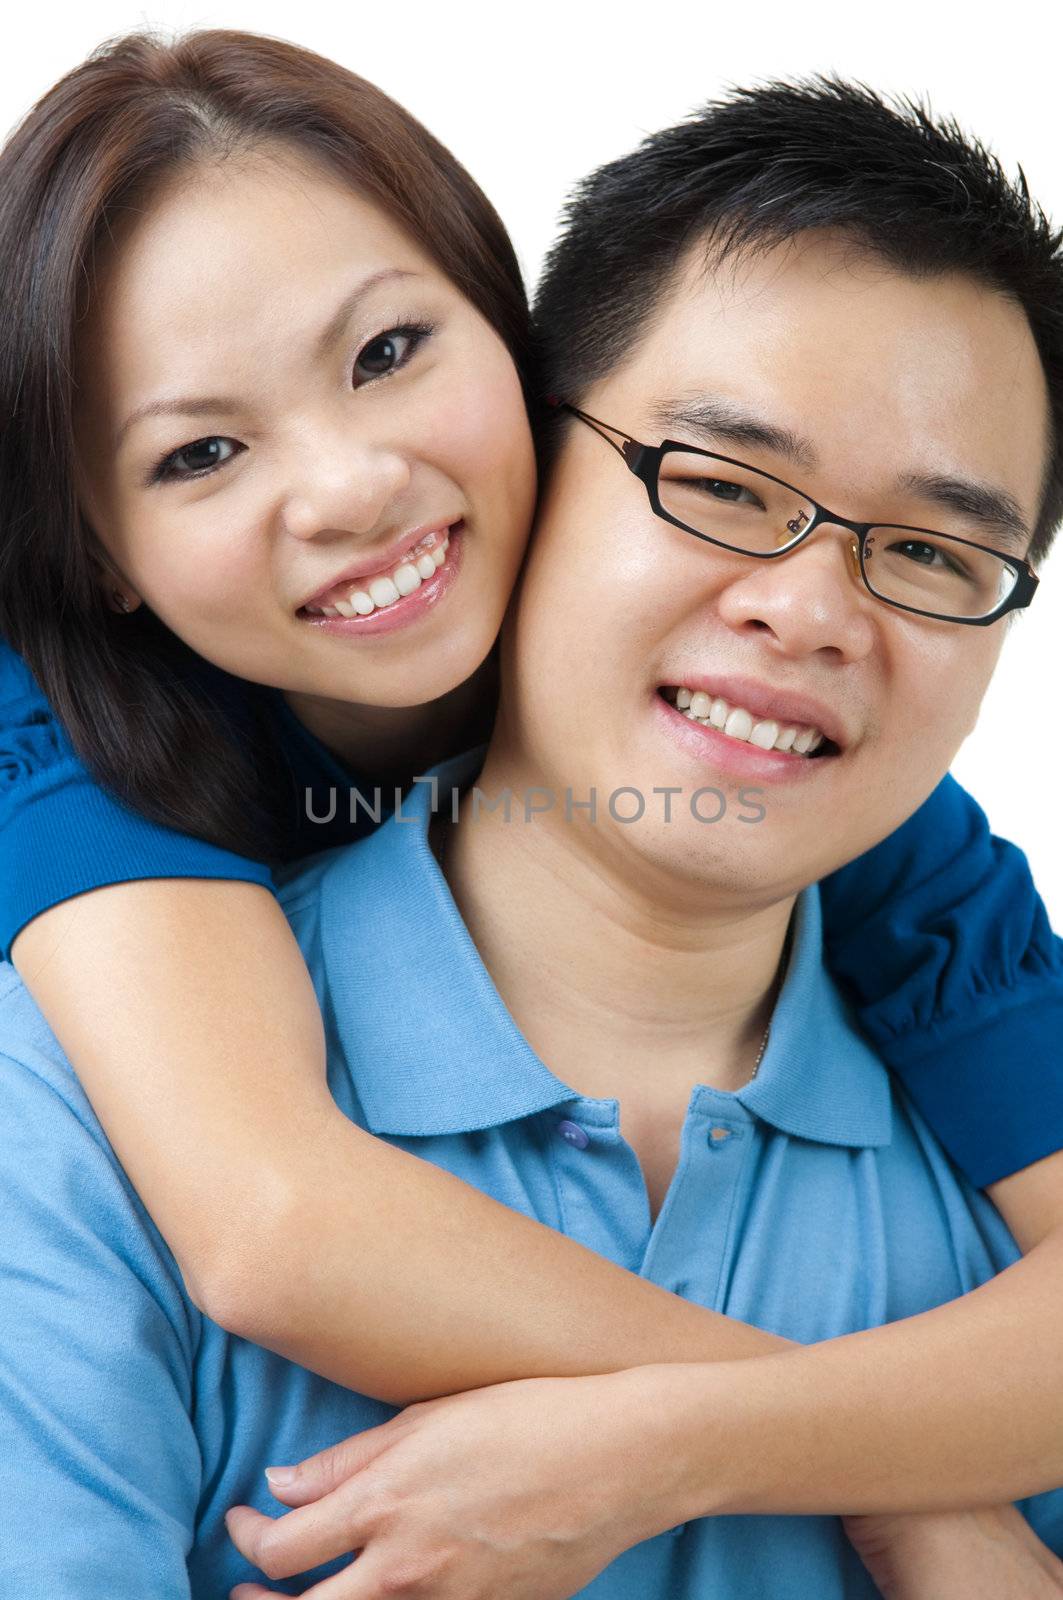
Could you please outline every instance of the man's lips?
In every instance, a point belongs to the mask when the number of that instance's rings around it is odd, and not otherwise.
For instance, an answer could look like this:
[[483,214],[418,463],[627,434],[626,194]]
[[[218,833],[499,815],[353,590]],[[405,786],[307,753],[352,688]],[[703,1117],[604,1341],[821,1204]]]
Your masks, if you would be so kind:
[[782,726],[815,727],[840,751],[847,748],[853,737],[840,714],[825,702],[809,694],[788,689],[780,685],[748,677],[682,673],[669,679],[661,687],[686,688],[726,702],[729,707],[747,710],[756,721],[775,721]]
[[788,784],[810,782],[832,767],[838,756],[833,745],[825,740],[815,752],[799,753],[792,749],[763,748],[745,739],[730,735],[716,725],[691,718],[688,712],[681,711],[660,692],[652,696],[656,716],[661,719],[662,730],[701,765],[731,782]]
[[408,559],[418,546],[431,544],[431,535],[445,536],[459,523],[460,517],[423,524],[407,532],[389,546],[351,563],[330,579],[328,583],[300,602],[296,609],[303,610],[309,606],[318,607],[333,605],[337,598],[345,598],[354,586],[362,582],[367,584],[378,577],[387,577]]

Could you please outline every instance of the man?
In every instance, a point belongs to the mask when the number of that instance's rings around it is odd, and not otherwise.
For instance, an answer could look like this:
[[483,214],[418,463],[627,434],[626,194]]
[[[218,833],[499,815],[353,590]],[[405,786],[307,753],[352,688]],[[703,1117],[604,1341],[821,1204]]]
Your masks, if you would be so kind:
[[[1033,592],[1024,555],[1043,552],[1058,506],[1058,473],[1038,321],[1061,279],[1034,272],[995,191],[977,192],[979,157],[955,144],[968,211],[951,216],[910,124],[852,90],[760,90],[663,135],[589,184],[551,264],[541,302],[562,418],[535,542],[505,637],[503,694],[496,733],[456,826],[422,785],[398,823],[297,873],[284,896],[330,1024],[330,1088],[348,1115],[671,1290],[805,1344],[923,1312],[990,1277],[1018,1253],[998,1214],[959,1178],[853,1028],[822,966],[816,881],[894,829],[933,789],[974,720],[1001,646],[1006,610]],[[388,1411],[225,1333],[196,1313],[51,1039],[12,977],[3,1002],[15,1291],[6,1321],[4,1427],[25,1453],[6,1510],[22,1528],[47,1493],[57,1522],[27,1547],[18,1595],[218,1595],[249,1570],[227,1544],[222,1514],[236,1500],[264,1502],[257,1471],[379,1424]],[[825,1487],[807,1418],[777,1438],[742,1369],[782,1370],[797,1356],[531,1385],[544,1424],[510,1460],[517,1508],[526,1474],[560,1486],[538,1546],[514,1517],[494,1580],[407,1569],[409,1593],[622,1596],[867,1596],[875,1590],[831,1511],[863,1509],[854,1392],[840,1385],[836,1484]],[[375,1560],[376,1528],[334,1527],[325,1499],[316,1518],[297,1511],[283,1559],[250,1511],[233,1518],[233,1536],[278,1578],[357,1547],[367,1551],[323,1596],[402,1592]],[[479,1474],[504,1480],[506,1457],[478,1451],[472,1423],[436,1480],[459,1496]],[[1048,1553],[1015,1531],[1007,1555],[1029,1600],[1057,1582]],[[922,1592],[975,1594],[979,1574],[954,1546]],[[1063,1551],[1063,1494],[1029,1502],[1029,1523]],[[524,1384],[451,1405],[521,1407]],[[968,1468],[959,1434],[947,1482],[962,1505]],[[436,774],[443,791],[476,778],[476,757]],[[791,160],[767,163],[757,133],[769,127]],[[39,1371],[43,1293],[51,1322]],[[918,1413],[896,1424],[920,1440]],[[743,1417],[751,1447],[728,1428]]]

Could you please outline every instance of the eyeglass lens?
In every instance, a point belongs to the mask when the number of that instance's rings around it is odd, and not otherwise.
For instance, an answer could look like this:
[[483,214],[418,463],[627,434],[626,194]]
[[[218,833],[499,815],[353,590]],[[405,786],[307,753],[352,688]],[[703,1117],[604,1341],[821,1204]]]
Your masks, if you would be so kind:
[[[660,465],[657,490],[661,509],[687,527],[748,554],[776,553],[800,537],[816,513],[812,502],[755,470],[679,450],[666,450]],[[942,535],[882,525],[872,528],[865,541],[864,562],[868,585],[882,599],[940,616],[971,618],[987,616],[1000,606],[1014,587],[1019,575],[1003,558]],[[963,536],[977,539],[979,533],[973,529]]]

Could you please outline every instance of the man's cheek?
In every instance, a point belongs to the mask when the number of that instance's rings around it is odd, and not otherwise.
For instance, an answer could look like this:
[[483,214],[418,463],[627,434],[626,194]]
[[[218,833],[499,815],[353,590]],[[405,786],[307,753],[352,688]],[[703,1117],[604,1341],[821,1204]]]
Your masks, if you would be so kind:
[[952,759],[945,750],[932,751],[918,743],[902,745],[893,751],[868,783],[860,789],[861,800],[858,804],[858,834],[848,858],[862,854],[892,834],[918,810],[947,772]]

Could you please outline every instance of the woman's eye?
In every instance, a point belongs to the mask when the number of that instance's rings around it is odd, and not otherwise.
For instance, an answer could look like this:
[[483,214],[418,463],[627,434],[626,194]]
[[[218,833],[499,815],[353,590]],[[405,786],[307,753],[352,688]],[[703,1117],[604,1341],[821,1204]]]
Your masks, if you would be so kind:
[[208,436],[183,446],[170,453],[159,462],[153,475],[153,481],[190,479],[205,476],[231,459],[243,448],[237,441],[222,436]]
[[354,366],[354,376],[367,380],[387,375],[405,365],[423,339],[432,331],[423,327],[401,327],[387,330],[366,344],[359,353]]

